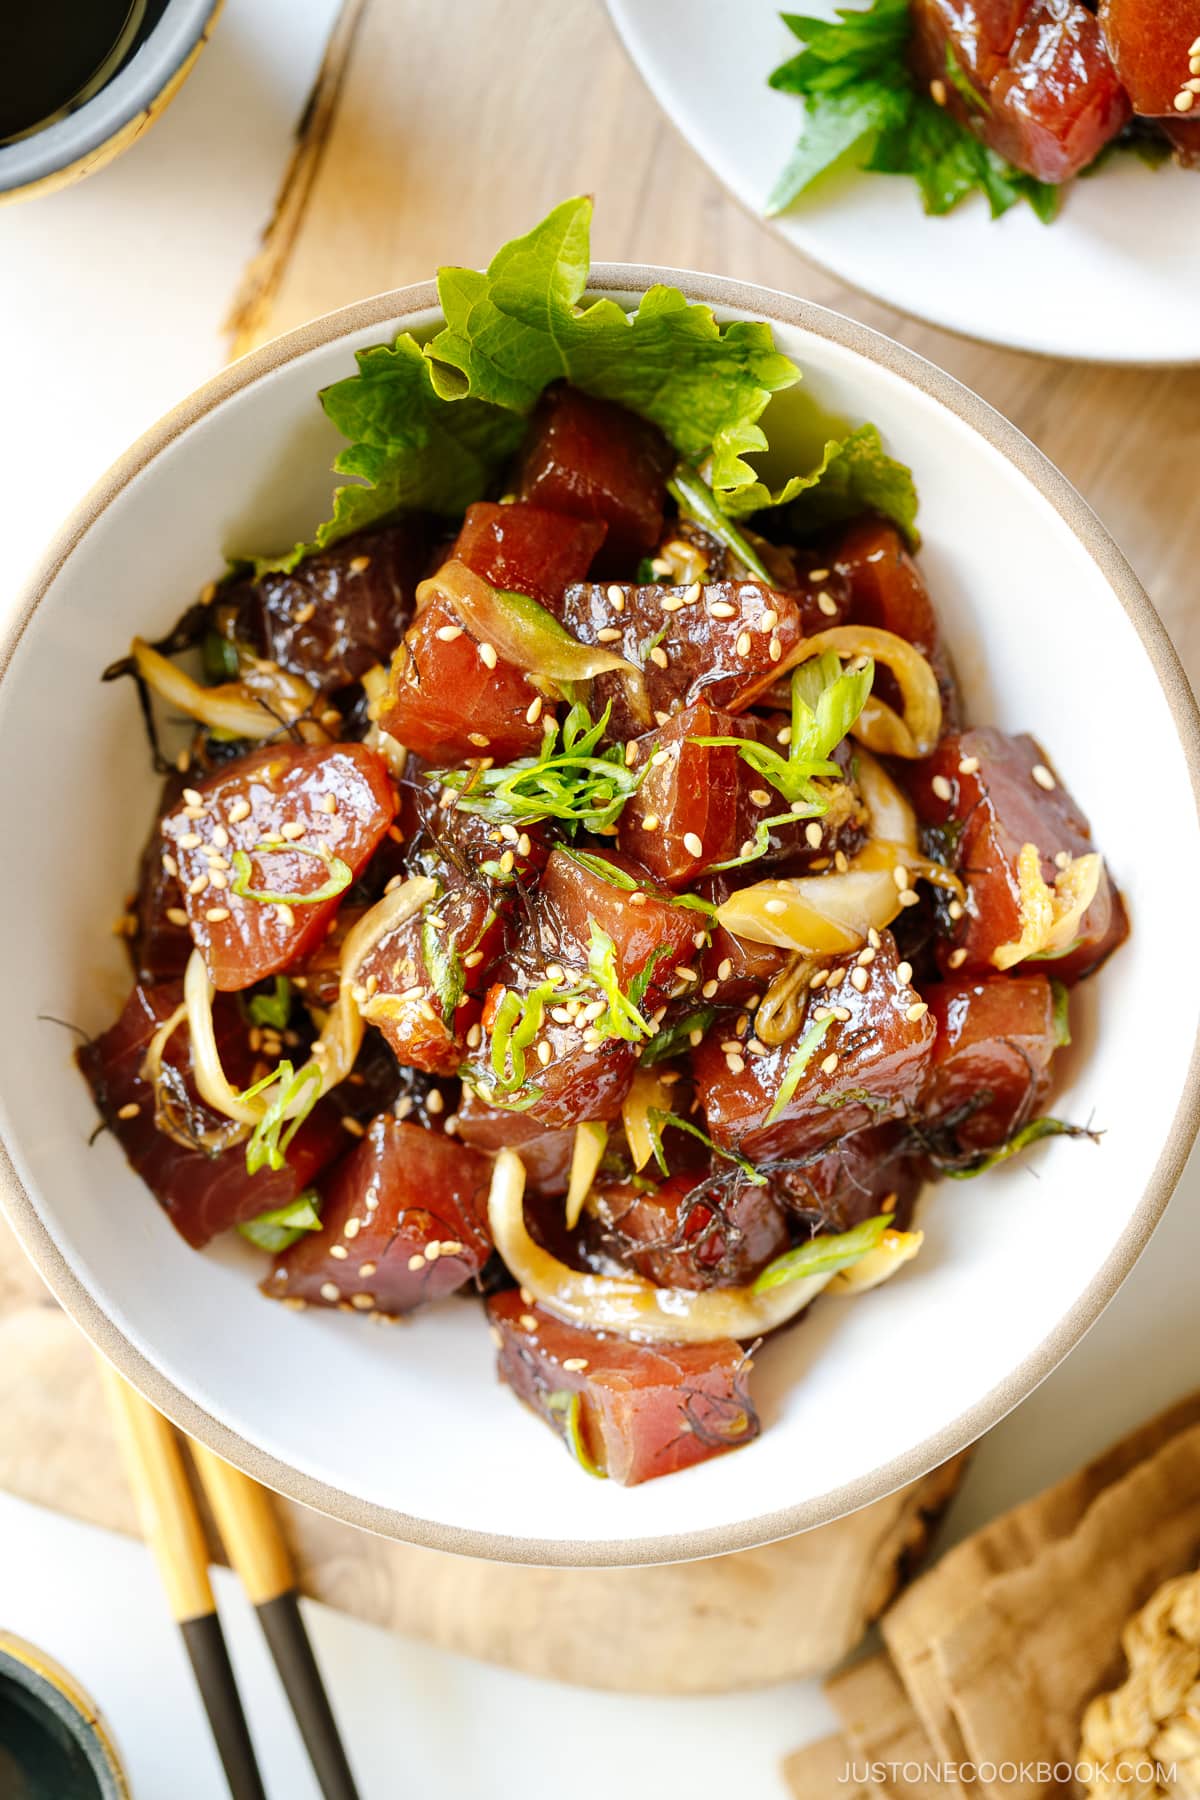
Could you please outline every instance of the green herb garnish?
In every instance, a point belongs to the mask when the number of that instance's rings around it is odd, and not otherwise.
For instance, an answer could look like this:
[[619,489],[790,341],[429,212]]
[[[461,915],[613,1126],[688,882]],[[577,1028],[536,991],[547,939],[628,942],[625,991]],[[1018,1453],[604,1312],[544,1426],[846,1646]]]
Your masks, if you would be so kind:
[[236,680],[239,674],[239,658],[236,644],[216,631],[211,630],[205,633],[201,649],[204,678],[209,685],[220,685],[231,680]]
[[694,469],[681,463],[667,484],[668,491],[675,500],[682,514],[696,522],[726,547],[743,565],[749,573],[768,586],[774,585],[772,576],[759,556],[717,501],[713,492]]
[[1097,1134],[1083,1127],[1078,1127],[1052,1117],[1041,1117],[1031,1121],[1018,1131],[1003,1144],[960,1166],[943,1166],[941,1172],[953,1179],[969,1179],[989,1171],[1044,1138],[1059,1135],[1096,1138]]
[[454,945],[438,929],[427,908],[421,924],[421,940],[422,956],[432,989],[441,1007],[443,1022],[452,1027],[455,1013],[465,994],[465,969],[463,961]]
[[[262,1118],[256,1126],[247,1144],[245,1157],[247,1172],[253,1175],[265,1166],[276,1172],[285,1165],[288,1146],[322,1094],[323,1079],[320,1069],[312,1062],[305,1065],[297,1075],[290,1060],[284,1059],[266,1076],[241,1094],[241,1099],[248,1100],[277,1088]],[[304,1096],[293,1117],[287,1118],[289,1108]]]
[[581,703],[572,706],[562,724],[547,719],[541,749],[536,757],[518,759],[503,766],[429,771],[426,779],[458,792],[458,808],[498,822],[529,821],[552,817],[572,836],[579,827],[601,833],[614,825],[624,804],[639,787],[649,764],[639,770],[626,768],[622,747],[599,748],[610,718],[611,703],[595,723]]
[[247,1014],[252,1024],[281,1031],[287,1027],[292,1005],[292,985],[285,976],[275,976],[273,993],[252,995],[246,1003]]
[[660,946],[651,957],[645,967],[631,983],[629,995],[623,991],[617,969],[614,941],[593,918],[589,918],[588,973],[606,1002],[606,1009],[594,1022],[592,1027],[602,1038],[615,1037],[631,1043],[639,1043],[655,1034],[655,1026],[640,1012],[640,1002],[649,983],[654,965],[665,954],[666,946]]
[[545,982],[524,995],[508,988],[498,1007],[492,1023],[490,1055],[492,1069],[499,1087],[506,1092],[517,1090],[524,1084],[526,1072],[526,1052],[534,1042],[544,1020],[547,1002],[561,992],[554,983]]
[[[624,892],[646,891],[645,883],[641,882],[600,854],[560,843],[557,848],[563,854],[608,884]],[[663,903],[696,911],[711,919],[716,918],[717,908],[696,894],[675,894],[663,897]]]
[[310,1188],[283,1207],[267,1211],[237,1226],[238,1232],[259,1249],[273,1255],[281,1253],[307,1233],[321,1230],[320,1197],[316,1191]]
[[[818,777],[839,778],[843,772],[829,757],[855,723],[871,690],[875,665],[869,660],[861,670],[845,671],[835,652],[829,651],[798,666],[792,673],[791,731],[786,758],[773,748],[754,739],[729,736],[689,739],[698,745],[734,747],[754,771],[772,784],[793,806],[793,817],[822,817],[829,807],[815,783]],[[787,814],[770,821],[759,821],[758,836],[771,824],[784,822]]]
[[1069,1007],[1070,995],[1066,984],[1056,979],[1051,979],[1053,1029],[1056,1048],[1068,1047],[1072,1041],[1069,1017]]
[[894,1225],[893,1216],[884,1214],[867,1219],[846,1232],[819,1236],[782,1254],[762,1270],[753,1284],[753,1292],[760,1293],[799,1279],[835,1273],[856,1263],[878,1246],[885,1232]]
[[677,1114],[650,1107],[647,1113],[647,1125],[656,1162],[665,1178],[670,1174],[663,1145],[663,1131],[669,1127],[683,1131],[706,1146],[713,1155],[734,1165],[753,1186],[765,1186],[768,1179],[747,1159],[736,1152],[720,1147],[696,1125]]
[[[349,865],[327,849],[316,849],[285,840],[259,842],[249,853],[240,849],[233,852],[231,859],[233,877],[229,890],[238,897],[264,903],[295,905],[310,905],[324,902],[341,894],[353,881],[353,871]],[[250,884],[252,873],[250,856],[283,852],[299,854],[316,858],[325,863],[328,871],[327,881],[319,888],[309,893],[279,892],[252,888]]]
[[768,1125],[776,1122],[794,1097],[797,1088],[815,1053],[822,1043],[833,1022],[832,1013],[828,1013],[810,1026],[789,1058],[779,1090],[765,1120]]
[[665,1061],[689,1048],[691,1036],[697,1031],[705,1032],[717,1016],[717,1007],[704,1005],[659,1030],[640,1058],[641,1066],[650,1067]]
[[[912,22],[909,0],[876,0],[867,10],[839,9],[837,22],[784,13],[781,17],[806,48],[770,74],[770,86],[801,97],[805,114],[804,131],[766,202],[769,216],[784,210],[821,174],[844,157],[871,171],[909,175],[917,181],[927,213],[943,215],[973,190],[982,191],[995,218],[1024,198],[1043,222],[1049,222],[1057,211],[1060,190],[1016,169],[935,100],[913,74],[908,59]],[[967,79],[956,66],[951,79],[958,90]],[[986,105],[972,89],[973,101]]]

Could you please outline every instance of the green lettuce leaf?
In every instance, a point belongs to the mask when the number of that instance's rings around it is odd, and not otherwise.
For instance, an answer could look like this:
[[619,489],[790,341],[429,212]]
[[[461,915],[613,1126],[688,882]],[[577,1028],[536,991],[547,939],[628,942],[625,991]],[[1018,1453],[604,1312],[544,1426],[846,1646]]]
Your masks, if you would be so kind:
[[736,518],[767,508],[789,506],[788,524],[798,533],[809,533],[856,517],[867,511],[877,512],[896,523],[912,546],[919,541],[915,523],[919,500],[910,467],[888,456],[877,428],[867,423],[849,432],[845,437],[826,441],[820,463],[808,474],[791,476],[777,491],[758,480],[719,496],[724,511]]
[[758,420],[772,394],[798,381],[796,365],[776,350],[768,324],[741,320],[718,326],[710,307],[689,303],[678,290],[661,285],[648,290],[632,315],[608,298],[581,305],[588,281],[591,200],[580,196],[563,202],[528,234],[502,247],[485,272],[451,267],[439,271],[438,290],[447,325],[427,347],[435,390],[446,399],[474,398],[524,414],[532,408],[548,383],[564,377],[587,393],[623,404],[658,425],[686,459],[695,462],[711,453],[713,486],[733,489],[754,476],[741,457],[767,447]]
[[[840,9],[835,22],[784,13],[784,21],[806,47],[771,73],[769,85],[800,97],[806,117],[801,138],[765,203],[768,216],[784,210],[823,173],[844,158],[874,172],[908,175],[917,181],[927,213],[943,214],[976,189],[983,193],[995,218],[1023,199],[1045,223],[1056,214],[1060,189],[1018,171],[922,89],[908,66],[907,54],[912,22],[908,0],[875,0],[866,10]],[[983,106],[952,57],[948,60],[946,77],[974,108]]]
[[453,403],[436,393],[429,364],[416,340],[405,332],[390,345],[374,346],[356,354],[358,373],[324,389],[319,397],[329,419],[350,441],[333,464],[336,473],[360,478],[356,483],[336,489],[332,516],[317,527],[311,540],[298,544],[282,556],[255,559],[255,572],[292,569],[305,555],[328,547],[349,534],[380,523],[403,509],[420,508],[452,517],[484,494],[491,480],[516,449],[524,433],[524,422],[510,412],[476,399]]

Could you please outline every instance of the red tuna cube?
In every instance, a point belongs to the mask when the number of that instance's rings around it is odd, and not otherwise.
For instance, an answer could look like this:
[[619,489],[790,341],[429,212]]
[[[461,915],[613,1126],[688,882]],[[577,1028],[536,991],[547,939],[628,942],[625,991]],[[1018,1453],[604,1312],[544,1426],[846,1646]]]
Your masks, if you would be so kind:
[[308,1233],[281,1255],[261,1288],[270,1297],[396,1316],[455,1291],[482,1269],[492,1250],[485,1218],[492,1163],[486,1156],[447,1137],[384,1114],[373,1120],[365,1136],[322,1185],[321,1232]]
[[481,1151],[493,1152],[508,1147],[519,1156],[525,1170],[527,1193],[534,1198],[558,1198],[566,1195],[575,1141],[575,1128],[550,1129],[541,1125],[527,1115],[489,1106],[465,1088],[457,1111],[457,1134],[461,1141]]
[[1195,43],[1200,36],[1200,9],[1194,0],[1100,0],[1099,21],[1110,58],[1137,114],[1150,116],[1177,115],[1175,104],[1176,94],[1188,92],[1187,83],[1193,78],[1192,64]]
[[[911,968],[900,960],[892,934],[882,932],[877,947],[829,960],[825,985],[814,993],[797,1036],[780,1046],[756,1052],[735,1037],[727,1022],[717,1021],[692,1057],[696,1084],[713,1141],[725,1148],[735,1148],[755,1162],[806,1155],[863,1126],[906,1115],[916,1100],[928,1065],[936,1030],[928,1008],[911,985]],[[803,1039],[826,1016],[829,1023],[792,1086]],[[861,988],[857,971],[866,973]],[[793,1089],[785,1100],[785,1083]]]
[[526,1305],[516,1291],[507,1291],[488,1300],[489,1319],[498,1338],[498,1373],[523,1401],[588,1460],[594,1470],[627,1487],[674,1472],[749,1443],[761,1428],[748,1393],[749,1361],[732,1339],[701,1346],[640,1345],[606,1334],[593,1334],[562,1323],[540,1307]]
[[667,482],[676,455],[658,428],[619,405],[593,397],[567,385],[557,383],[545,392],[533,417],[530,440],[523,454],[517,489],[519,499],[545,509],[606,524],[607,535],[600,558],[602,572],[630,573],[640,558],[650,553],[661,537]]
[[750,1284],[767,1264],[789,1247],[790,1238],[785,1217],[770,1187],[737,1180],[709,1182],[706,1170],[674,1174],[653,1188],[641,1181],[599,1182],[593,1189],[586,1218],[588,1242],[601,1254],[618,1262],[660,1286],[697,1290]]
[[[1056,859],[1072,859],[1094,851],[1087,820],[1048,762],[1038,742],[1027,734],[1011,737],[988,727],[947,735],[932,757],[905,770],[919,818],[941,836],[947,859],[958,871],[969,891],[966,910],[939,947],[939,960],[945,970],[968,975],[995,972],[994,953],[1021,938],[1019,859],[1023,845],[1033,843],[1041,853],[1042,879],[1051,884],[1060,870]],[[1104,869],[1098,891],[1080,923],[1072,947],[1049,962],[1017,963],[1017,970],[1048,973],[1069,983],[1094,970],[1127,937],[1128,921],[1119,892]]]
[[537,752],[542,740],[542,698],[521,670],[471,635],[447,601],[435,594],[404,638],[393,660],[388,691],[378,715],[381,728],[431,764],[454,764],[485,755],[502,762]]
[[[960,704],[953,668],[941,638],[934,606],[919,570],[896,528],[887,521],[870,516],[856,521],[827,545],[830,562],[847,585],[849,618],[888,631],[910,642],[931,664],[938,679],[946,725],[957,723]],[[899,707],[900,695],[890,671],[877,664],[872,692],[894,707]]]
[[[312,898],[329,889],[335,862],[348,866],[352,878],[365,866],[390,825],[397,806],[386,766],[373,751],[358,743],[327,747],[278,743],[241,756],[181,795],[181,804],[162,822],[163,846],[176,863],[194,943],[201,951],[216,989],[239,990],[286,969],[319,944],[333,920],[344,886],[325,899]],[[239,895],[238,855],[248,858],[247,892]]]
[[1057,1042],[1051,984],[1043,974],[1018,978],[1000,976],[930,985],[925,992],[939,1028],[919,1106],[924,1120],[949,1140],[950,1153],[990,1148],[1004,1143],[1035,1115],[1050,1089],[1051,1063]]
[[[154,1087],[142,1077],[142,1064],[153,1036],[183,1000],[181,983],[135,987],[116,1023],[78,1052],[78,1061],[102,1115],[130,1162],[186,1241],[198,1249],[219,1233],[294,1201],[349,1141],[330,1102],[321,1100],[290,1141],[284,1167],[247,1174],[244,1141],[228,1142],[238,1128],[227,1118],[210,1110],[200,1098],[192,1074],[190,1042],[185,1019],[168,1040],[163,1053],[165,1097],[175,1135],[169,1135],[156,1124]],[[249,1086],[257,1073],[236,1002],[218,994],[214,1006],[214,1031],[223,1067],[235,1087]]]
[[507,505],[480,502],[469,507],[448,560],[459,560],[493,587],[529,596],[559,615],[565,587],[584,579],[606,536],[607,526],[600,520],[574,518],[565,513],[515,502]]

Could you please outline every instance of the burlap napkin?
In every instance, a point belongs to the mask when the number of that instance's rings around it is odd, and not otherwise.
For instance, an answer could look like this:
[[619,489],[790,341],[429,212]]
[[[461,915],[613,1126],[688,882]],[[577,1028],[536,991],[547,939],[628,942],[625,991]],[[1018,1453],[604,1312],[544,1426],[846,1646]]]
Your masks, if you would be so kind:
[[1166,1579],[1195,1567],[1200,1555],[1200,1393],[1174,1406],[1068,1479],[993,1522],[953,1550],[903,1594],[881,1623],[887,1652],[857,1665],[829,1682],[827,1692],[843,1723],[843,1735],[792,1759],[787,1772],[798,1800],[828,1800],[835,1790],[895,1800],[957,1800],[970,1794],[973,1800],[1080,1800],[1086,1786],[1077,1778],[1083,1714],[1093,1696],[1119,1686],[1126,1675],[1121,1632]]

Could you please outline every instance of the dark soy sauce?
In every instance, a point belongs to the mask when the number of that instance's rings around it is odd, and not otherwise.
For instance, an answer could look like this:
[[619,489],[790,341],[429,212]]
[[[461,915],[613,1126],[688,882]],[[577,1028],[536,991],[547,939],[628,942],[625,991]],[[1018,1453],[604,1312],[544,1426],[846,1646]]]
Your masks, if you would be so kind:
[[0,0],[0,144],[26,135],[82,101],[114,74],[138,42],[147,0]]

